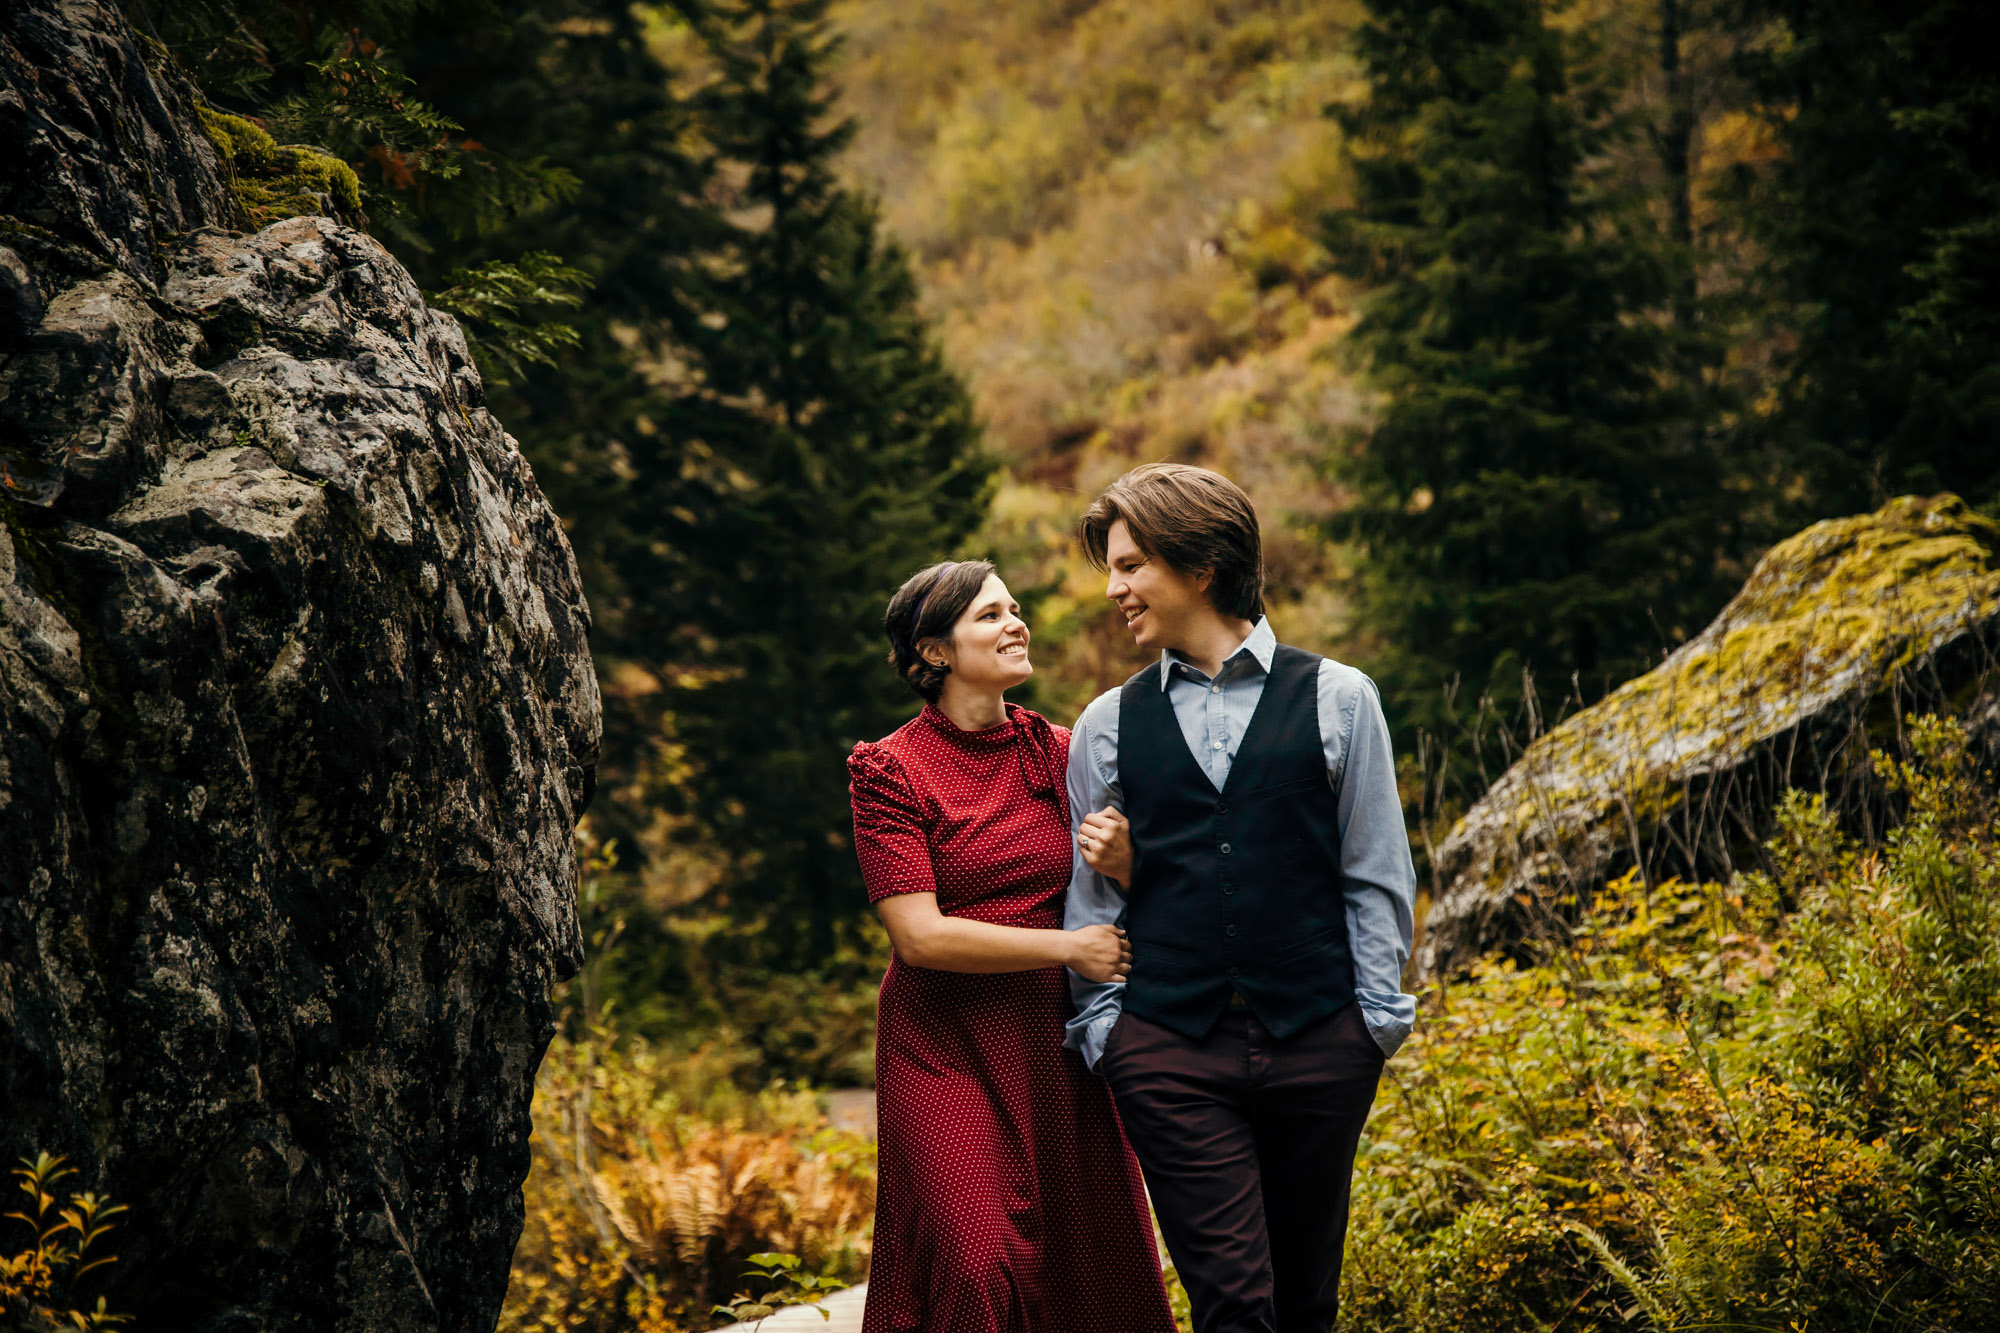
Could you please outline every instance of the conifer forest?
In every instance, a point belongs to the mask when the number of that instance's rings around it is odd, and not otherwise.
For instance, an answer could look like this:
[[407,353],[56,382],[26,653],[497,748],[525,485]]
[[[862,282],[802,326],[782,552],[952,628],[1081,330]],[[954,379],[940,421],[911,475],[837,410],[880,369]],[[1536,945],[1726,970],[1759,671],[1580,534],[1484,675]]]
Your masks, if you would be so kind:
[[1063,726],[1145,663],[1075,539],[1082,507],[1123,471],[1160,460],[1219,469],[1256,501],[1278,636],[1367,671],[1386,710],[1419,889],[1414,1036],[1387,1066],[1356,1166],[1339,1326],[1414,1333],[1592,1330],[1955,1333],[2000,1325],[2000,61],[1968,0],[250,0],[12,0],[0,22],[0,1148],[0,1330],[330,1328],[691,1333],[865,1282],[873,1233],[876,992],[891,951],[857,869],[845,758],[919,707],[885,662],[884,606],[905,577],[938,559],[993,559],[1033,628],[1036,675],[1009,697]]

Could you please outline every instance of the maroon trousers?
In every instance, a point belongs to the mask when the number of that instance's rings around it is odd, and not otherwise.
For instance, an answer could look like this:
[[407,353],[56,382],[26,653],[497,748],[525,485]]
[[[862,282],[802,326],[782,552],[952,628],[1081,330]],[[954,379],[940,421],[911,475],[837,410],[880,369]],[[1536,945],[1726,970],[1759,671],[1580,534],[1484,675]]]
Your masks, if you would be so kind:
[[1108,1040],[1102,1066],[1144,1175],[1172,1259],[1192,1304],[1195,1333],[1327,1333],[1335,1323],[1353,1160],[1385,1060],[1356,1005],[1352,1004],[1281,1043],[1244,1009],[1231,1007],[1205,1039],[1197,1042],[1130,1014],[1121,1017]]

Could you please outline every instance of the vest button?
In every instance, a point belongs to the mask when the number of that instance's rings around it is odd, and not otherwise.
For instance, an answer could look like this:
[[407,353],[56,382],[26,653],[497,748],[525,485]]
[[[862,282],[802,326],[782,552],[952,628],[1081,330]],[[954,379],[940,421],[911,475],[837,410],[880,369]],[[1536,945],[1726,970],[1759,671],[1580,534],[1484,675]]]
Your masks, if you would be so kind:
[[1230,808],[1227,802],[1219,802],[1217,806],[1217,813],[1220,815],[1225,815],[1229,813]]
[[1239,976],[1239,969],[1236,967],[1231,967],[1227,969],[1227,975],[1232,979]]
[[1225,842],[1219,845],[1219,852],[1223,855],[1229,855],[1231,852],[1231,844]]
[[1234,937],[1237,933],[1237,927],[1233,924],[1226,927],[1226,936]]
[[1232,882],[1224,882],[1222,886],[1224,894],[1233,894],[1236,890]]

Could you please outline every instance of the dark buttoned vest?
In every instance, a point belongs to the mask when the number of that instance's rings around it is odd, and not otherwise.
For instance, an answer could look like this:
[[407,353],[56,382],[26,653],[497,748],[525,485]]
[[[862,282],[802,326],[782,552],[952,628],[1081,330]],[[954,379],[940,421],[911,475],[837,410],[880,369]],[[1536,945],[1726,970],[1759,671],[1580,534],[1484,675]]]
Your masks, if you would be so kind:
[[1135,852],[1125,923],[1134,954],[1124,1009],[1197,1041],[1208,1034],[1236,991],[1273,1036],[1281,1040],[1352,1001],[1354,984],[1341,881],[1336,796],[1329,783],[1318,717],[1319,656],[1279,644],[1262,694],[1219,793],[1190,749],[1154,664],[1131,678],[1120,692],[1118,766]]

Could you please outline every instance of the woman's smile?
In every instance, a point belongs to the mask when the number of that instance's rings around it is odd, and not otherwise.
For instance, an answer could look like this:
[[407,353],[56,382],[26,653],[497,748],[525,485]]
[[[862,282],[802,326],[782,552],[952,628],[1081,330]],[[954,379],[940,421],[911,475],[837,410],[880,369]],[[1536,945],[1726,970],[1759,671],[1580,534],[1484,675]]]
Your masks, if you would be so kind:
[[967,716],[1004,716],[999,694],[1032,676],[1034,669],[1029,657],[1030,631],[1003,580],[994,574],[988,576],[970,605],[954,623],[949,636],[935,641],[925,651],[950,666],[939,704],[950,717],[977,693],[991,695],[981,705],[968,711]]

